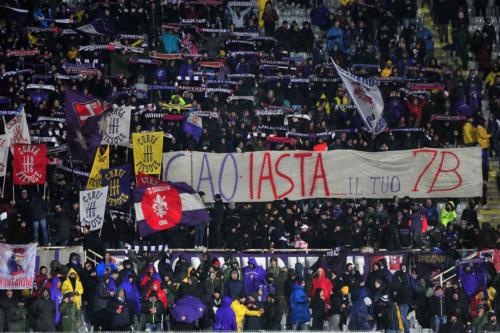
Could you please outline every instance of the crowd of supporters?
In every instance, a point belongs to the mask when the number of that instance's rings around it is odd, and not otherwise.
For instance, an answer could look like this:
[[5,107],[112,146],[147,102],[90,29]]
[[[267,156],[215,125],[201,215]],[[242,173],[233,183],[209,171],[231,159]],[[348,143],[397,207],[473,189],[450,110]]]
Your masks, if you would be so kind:
[[[3,110],[15,110],[23,103],[32,137],[54,138],[46,143],[52,149],[46,187],[12,188],[12,169],[9,164],[0,201],[0,211],[8,214],[0,222],[0,241],[18,245],[36,241],[41,245],[80,245],[100,253],[129,244],[168,244],[172,248],[208,247],[242,250],[252,248],[333,248],[338,247],[387,249],[436,248],[453,253],[460,248],[497,248],[500,229],[478,221],[478,208],[487,204],[486,185],[492,160],[499,155],[500,79],[500,57],[493,57],[498,45],[498,1],[494,2],[497,16],[486,17],[486,1],[438,0],[425,4],[438,31],[437,37],[418,14],[416,0],[344,0],[332,11],[320,1],[291,1],[292,8],[308,7],[310,15],[290,22],[280,19],[277,8],[286,5],[280,2],[174,1],[80,1],[76,2],[11,0],[0,8],[0,100]],[[57,118],[64,118],[64,93],[68,88],[100,99],[106,104],[149,106],[157,113],[178,115],[191,111],[211,111],[213,116],[205,119],[200,140],[186,134],[176,117],[148,117],[138,112],[132,116],[131,132],[164,131],[164,151],[191,150],[222,153],[273,150],[323,150],[350,149],[372,151],[474,146],[482,147],[484,197],[465,200],[360,199],[356,200],[324,199],[262,203],[225,203],[216,194],[209,227],[195,228],[183,226],[142,238],[137,233],[129,207],[117,218],[107,218],[100,232],[79,224],[79,194],[87,179],[69,170],[69,152],[55,149],[66,144],[66,125]],[[309,321],[314,329],[322,329],[327,321],[330,329],[382,329],[408,332],[408,310],[415,308],[418,325],[434,328],[435,332],[497,331],[496,312],[500,303],[492,291],[498,288],[494,269],[488,269],[488,289],[467,295],[458,281],[435,287],[404,268],[393,274],[378,263],[365,281],[350,265],[345,272],[333,272],[328,265],[299,272],[270,264],[266,272],[254,263],[243,269],[208,259],[197,269],[181,259],[174,270],[162,264],[156,269],[151,259],[123,263],[123,269],[116,267],[107,259],[96,267],[87,261],[83,268],[75,257],[66,265],[41,269],[33,295],[6,292],[0,299],[7,330],[72,331],[83,329],[83,323],[91,323],[95,329],[126,330],[132,326],[152,329],[212,329],[221,330],[301,328]],[[377,136],[368,132],[329,59],[363,77],[376,77],[385,103],[386,130]],[[195,296],[208,305],[202,318],[190,326],[171,320],[169,312],[175,300],[187,295]],[[112,147],[110,166],[124,165],[128,160],[128,148]],[[485,17],[481,29],[470,33],[470,9]],[[75,169],[89,172],[91,164],[74,161]],[[436,57],[438,40],[448,57]],[[259,279],[246,280],[248,271]],[[83,72],[72,72],[67,68],[79,68]]]

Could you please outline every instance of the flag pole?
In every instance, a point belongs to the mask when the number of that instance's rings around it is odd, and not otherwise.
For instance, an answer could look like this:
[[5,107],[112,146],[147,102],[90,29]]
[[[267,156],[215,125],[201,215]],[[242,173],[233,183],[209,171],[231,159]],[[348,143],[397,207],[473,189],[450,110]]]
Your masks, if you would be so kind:
[[2,191],[1,196],[2,200],[5,196],[4,194],[6,181],[6,176],[4,176],[3,179]]

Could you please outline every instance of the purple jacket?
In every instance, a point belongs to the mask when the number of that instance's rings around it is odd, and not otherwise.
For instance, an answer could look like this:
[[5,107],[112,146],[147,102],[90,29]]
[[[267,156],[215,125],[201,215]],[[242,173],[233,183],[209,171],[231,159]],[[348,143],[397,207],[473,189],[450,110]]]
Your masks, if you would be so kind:
[[214,328],[213,326],[214,331],[237,331],[237,326],[235,314],[231,308],[231,304],[232,300],[227,296],[223,298],[222,303],[215,315],[214,324]]
[[[260,266],[257,265],[255,258],[249,258],[249,265],[243,269],[244,283],[244,291],[247,296],[254,292],[258,291],[261,284],[265,282],[266,270]],[[253,268],[249,267],[253,264]]]
[[55,319],[54,317],[54,322],[56,325],[59,324],[61,317],[59,310],[59,305],[61,304],[63,296],[60,288],[57,288],[57,283],[61,280],[57,277],[53,277],[51,281],[50,293],[50,297],[53,302],[54,302],[56,310]]
[[136,284],[131,284],[128,278],[130,274],[127,274],[124,281],[120,284],[119,289],[123,289],[125,291],[127,299],[133,308],[135,314],[139,315],[140,314],[141,304],[141,300],[139,290]]

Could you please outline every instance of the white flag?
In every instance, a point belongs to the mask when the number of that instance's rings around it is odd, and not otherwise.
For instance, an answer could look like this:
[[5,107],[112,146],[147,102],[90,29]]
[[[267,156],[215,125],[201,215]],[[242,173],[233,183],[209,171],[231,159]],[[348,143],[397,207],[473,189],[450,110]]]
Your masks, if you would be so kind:
[[105,210],[107,199],[108,187],[104,187],[91,190],[80,191],[80,209],[79,207],[80,222],[82,226],[88,226],[90,229],[92,231],[101,229],[104,222],[104,218]]
[[5,124],[5,133],[9,136],[11,144],[31,144],[30,136],[25,113],[23,105],[18,108],[19,114],[15,116],[12,120]]
[[104,132],[102,138],[101,144],[106,145],[128,145],[129,143],[130,128],[131,112],[132,106],[113,106],[113,110],[106,113],[103,120],[103,124]]
[[383,131],[386,126],[385,120],[381,117],[384,109],[384,102],[380,90],[375,81],[376,80],[367,79],[357,76],[337,66],[337,64],[332,61],[348,92],[365,124],[373,134],[378,134]]
[[3,243],[5,244],[0,244],[0,289],[31,289],[34,283],[36,260],[37,245],[33,243],[24,245],[13,245]]
[[10,143],[10,139],[8,135],[4,134],[5,135],[0,135],[0,177],[4,177],[6,174],[7,165],[8,159],[8,154]]

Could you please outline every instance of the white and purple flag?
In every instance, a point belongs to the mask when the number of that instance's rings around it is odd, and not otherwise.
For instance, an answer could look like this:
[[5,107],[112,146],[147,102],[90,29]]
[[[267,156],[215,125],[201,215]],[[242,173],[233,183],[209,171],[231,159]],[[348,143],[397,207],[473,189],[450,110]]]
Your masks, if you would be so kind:
[[191,112],[189,113],[188,113],[184,120],[183,125],[183,131],[187,134],[191,135],[196,141],[199,141],[201,136],[203,132],[203,125],[202,118],[196,115],[192,112]]

